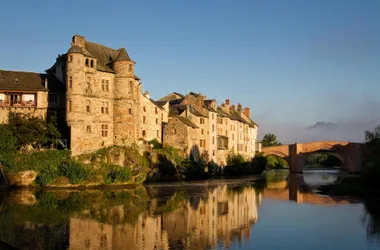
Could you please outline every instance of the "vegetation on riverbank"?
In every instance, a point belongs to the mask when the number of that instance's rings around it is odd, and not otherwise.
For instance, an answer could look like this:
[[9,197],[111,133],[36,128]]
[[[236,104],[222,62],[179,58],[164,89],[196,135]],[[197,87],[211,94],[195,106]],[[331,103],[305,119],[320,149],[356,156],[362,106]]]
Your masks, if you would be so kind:
[[201,154],[198,161],[191,157],[187,158],[183,152],[172,147],[165,147],[156,140],[151,141],[152,150],[142,155],[136,145],[128,147],[114,146],[103,148],[93,153],[71,158],[70,150],[64,149],[58,150],[60,134],[56,127],[56,120],[53,115],[48,121],[39,118],[24,116],[17,116],[11,113],[9,117],[9,123],[0,125],[0,161],[6,174],[15,176],[24,171],[34,171],[37,175],[31,186],[51,186],[58,187],[103,185],[137,183],[141,183],[148,179],[149,181],[162,180],[172,181],[185,180],[206,179],[212,176],[225,175],[244,175],[261,174],[267,165],[275,166],[277,163],[259,154],[251,161],[246,161],[241,155],[230,153],[227,158],[228,166],[224,168],[224,173],[214,162],[210,161],[206,151]]

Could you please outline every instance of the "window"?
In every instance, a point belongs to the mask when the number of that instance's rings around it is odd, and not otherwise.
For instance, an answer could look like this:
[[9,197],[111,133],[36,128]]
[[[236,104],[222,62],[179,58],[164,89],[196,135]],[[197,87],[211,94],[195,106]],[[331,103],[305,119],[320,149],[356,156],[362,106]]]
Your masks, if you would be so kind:
[[212,132],[214,132],[214,123],[212,126]]
[[71,54],[69,57],[69,62],[72,62],[73,60],[73,56]]
[[159,122],[158,118],[156,118],[156,124],[160,123]]
[[234,140],[234,134],[232,134],[232,140]]
[[147,123],[146,122],[146,118],[147,117],[143,116],[143,124]]
[[86,112],[89,113],[90,113],[90,102],[88,99],[86,102]]
[[174,134],[176,134],[177,130],[176,132],[176,129],[173,129],[172,132]]
[[101,87],[102,91],[104,91],[108,92],[109,90],[109,80],[102,79],[101,82]]
[[212,143],[214,146],[215,142],[215,137],[212,137]]
[[58,101],[58,95],[54,94],[52,94],[48,96],[48,102],[51,103],[57,103]]
[[131,80],[129,83],[129,88],[128,93],[133,93],[133,83]]
[[94,60],[91,60],[91,65],[90,65],[93,69],[94,67]]
[[159,130],[156,130],[157,139],[158,138],[160,137],[159,132]]
[[105,110],[106,114],[109,114],[109,104],[107,101],[105,104]]
[[202,128],[201,130],[201,134],[203,135],[204,134],[204,130]]
[[67,108],[68,112],[71,112],[72,110],[72,104],[71,100],[68,100],[67,104]]
[[142,132],[142,136],[145,137],[146,135],[146,131],[144,129]]
[[215,150],[213,150],[213,156],[215,156]]
[[101,113],[104,114],[109,114],[109,103],[107,102],[101,102]]
[[163,114],[161,114],[161,121],[163,121]]
[[143,112],[146,112],[146,107],[144,105],[143,109]]
[[87,133],[91,133],[91,126],[87,125],[86,129]]
[[206,141],[207,140],[200,140],[200,147],[205,147]]
[[102,137],[108,137],[108,124],[102,124],[101,127],[102,128],[101,133]]
[[69,76],[68,85],[69,88],[72,88],[72,83],[73,81],[72,76]]
[[89,64],[89,59],[86,59],[85,62],[85,66],[87,66],[88,68]]
[[214,113],[212,113],[212,119],[214,119]]
[[130,107],[128,110],[128,114],[131,115],[132,115],[132,109]]
[[200,124],[204,124],[204,118],[200,118]]
[[225,131],[225,135],[227,136],[227,132],[228,133],[226,129]]
[[155,109],[155,114],[158,114],[158,110],[156,106]]
[[130,63],[128,66],[128,71],[131,72],[132,70],[132,65]]

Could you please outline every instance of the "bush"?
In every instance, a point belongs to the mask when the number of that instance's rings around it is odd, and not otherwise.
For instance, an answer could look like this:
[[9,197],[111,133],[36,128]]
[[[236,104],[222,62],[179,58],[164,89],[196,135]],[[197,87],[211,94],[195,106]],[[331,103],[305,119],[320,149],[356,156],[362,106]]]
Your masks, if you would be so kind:
[[163,148],[162,142],[161,144],[157,139],[154,139],[150,141],[149,140],[148,144],[153,146],[153,149],[159,149]]
[[242,155],[238,154],[230,153],[227,157],[227,165],[236,165],[241,164],[245,162],[246,162],[246,161]]
[[130,181],[132,177],[132,171],[130,167],[122,167],[115,165],[111,165],[110,168],[105,176],[104,181],[105,183],[109,183],[126,182]]
[[69,178],[71,183],[76,184],[77,184],[87,179],[91,176],[91,171],[82,164],[82,163],[71,160],[69,161],[63,162],[58,168],[58,172],[59,176],[64,176]]
[[182,161],[179,167],[179,172],[181,180],[182,179],[198,179],[204,177],[205,170],[205,166],[201,163],[193,160],[186,159]]
[[42,170],[38,173],[38,174],[36,178],[36,183],[40,186],[45,186],[52,183],[53,182],[57,179],[59,175],[57,169],[55,168],[47,168]]

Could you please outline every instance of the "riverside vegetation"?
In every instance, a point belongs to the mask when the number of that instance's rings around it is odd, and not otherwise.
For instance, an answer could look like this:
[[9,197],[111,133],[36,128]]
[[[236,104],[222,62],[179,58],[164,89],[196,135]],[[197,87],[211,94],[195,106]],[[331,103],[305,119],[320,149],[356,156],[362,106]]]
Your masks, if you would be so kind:
[[113,146],[101,149],[93,153],[72,157],[69,150],[60,148],[59,140],[61,135],[57,127],[57,121],[54,115],[47,120],[34,117],[20,116],[10,113],[8,123],[0,125],[0,161],[7,176],[30,170],[35,171],[37,175],[31,186],[93,186],[100,185],[141,183],[147,180],[158,181],[169,181],[199,179],[203,179],[224,174],[231,175],[262,174],[268,160],[259,153],[252,162],[246,162],[242,156],[237,154],[229,154],[227,161],[228,165],[223,174],[215,163],[209,161],[207,152],[202,153],[200,159],[196,162],[191,156],[189,160],[181,151],[174,148],[164,146],[156,140],[150,141],[152,148],[151,152],[140,153],[136,145],[127,147],[119,146]]

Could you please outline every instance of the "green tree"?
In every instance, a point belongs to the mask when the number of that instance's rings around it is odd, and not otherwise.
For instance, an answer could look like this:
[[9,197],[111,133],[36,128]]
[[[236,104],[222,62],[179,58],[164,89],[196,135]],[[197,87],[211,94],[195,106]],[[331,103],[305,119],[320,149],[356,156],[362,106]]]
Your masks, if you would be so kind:
[[271,133],[266,133],[268,134],[265,134],[261,142],[262,143],[262,147],[266,147],[277,146],[283,145],[277,141],[277,138],[275,134]]

